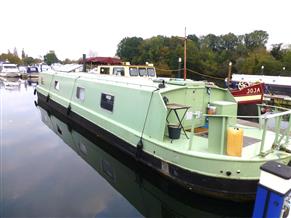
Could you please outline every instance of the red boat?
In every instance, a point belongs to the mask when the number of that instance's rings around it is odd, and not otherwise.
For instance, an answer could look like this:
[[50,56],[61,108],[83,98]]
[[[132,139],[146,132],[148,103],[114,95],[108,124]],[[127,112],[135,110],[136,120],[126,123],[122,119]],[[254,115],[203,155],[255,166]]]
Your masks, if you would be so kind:
[[258,104],[262,103],[263,99],[264,91],[264,83],[256,83],[250,84],[246,82],[239,82],[236,89],[230,89],[231,92],[238,104]]

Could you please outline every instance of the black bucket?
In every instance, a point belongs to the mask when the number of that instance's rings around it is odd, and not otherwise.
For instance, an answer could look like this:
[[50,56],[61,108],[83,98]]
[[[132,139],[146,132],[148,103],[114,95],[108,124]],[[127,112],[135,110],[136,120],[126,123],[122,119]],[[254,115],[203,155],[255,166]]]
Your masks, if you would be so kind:
[[179,139],[180,137],[181,131],[181,127],[180,127],[177,125],[168,125],[168,131],[170,140],[171,139]]

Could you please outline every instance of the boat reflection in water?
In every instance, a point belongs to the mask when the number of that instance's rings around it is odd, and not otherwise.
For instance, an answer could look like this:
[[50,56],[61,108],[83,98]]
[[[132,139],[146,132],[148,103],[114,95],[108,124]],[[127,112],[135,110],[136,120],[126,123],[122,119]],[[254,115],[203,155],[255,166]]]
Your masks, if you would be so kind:
[[20,81],[19,77],[9,77],[3,78],[5,77],[0,77],[0,87],[3,87],[4,89],[13,91],[18,90],[19,92],[21,85],[21,79]]
[[141,164],[131,157],[127,156],[109,144],[103,141],[94,135],[79,127],[70,120],[60,114],[54,113],[44,105],[39,105],[42,121],[52,130],[71,148],[91,166],[103,177],[141,213],[144,217],[238,217],[249,217],[252,212],[252,204],[242,204],[212,199],[189,192],[185,189],[172,183],[165,178]]

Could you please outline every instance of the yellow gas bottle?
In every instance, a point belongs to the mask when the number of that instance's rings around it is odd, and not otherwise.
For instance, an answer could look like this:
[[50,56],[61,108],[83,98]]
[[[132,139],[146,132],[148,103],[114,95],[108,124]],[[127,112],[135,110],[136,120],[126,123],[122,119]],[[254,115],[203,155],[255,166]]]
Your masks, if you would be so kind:
[[238,156],[240,157],[242,153],[243,141],[243,129],[239,128],[237,128],[229,127],[227,130],[227,155],[232,156]]

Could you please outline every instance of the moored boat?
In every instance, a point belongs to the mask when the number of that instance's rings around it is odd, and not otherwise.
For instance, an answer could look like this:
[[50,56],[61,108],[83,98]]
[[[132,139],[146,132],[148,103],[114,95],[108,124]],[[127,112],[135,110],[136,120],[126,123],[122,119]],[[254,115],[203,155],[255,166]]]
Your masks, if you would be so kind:
[[232,81],[237,84],[242,81],[244,82],[253,83],[260,82],[265,84],[265,90],[264,88],[265,94],[287,95],[291,96],[291,77],[283,76],[276,76],[256,75],[236,74],[232,74]]
[[31,78],[34,77],[38,77],[39,75],[39,71],[37,67],[35,66],[28,66],[27,69],[26,75]]
[[[82,73],[41,72],[37,89],[38,101],[43,102],[79,124],[83,128],[103,138],[148,166],[190,190],[215,197],[239,201],[254,199],[261,165],[270,160],[275,160],[285,164],[291,163],[291,146],[289,141],[291,125],[290,111],[286,111],[260,116],[261,126],[257,127],[239,124],[236,114],[237,108],[237,103],[229,91],[204,82],[197,81],[168,79],[160,80],[148,80],[106,75],[98,75]],[[280,121],[282,116],[289,116],[289,127],[281,133],[279,124],[275,132],[268,130],[266,125],[268,120],[275,117]]]
[[19,70],[16,64],[14,64],[6,62],[1,62],[0,65],[0,76],[5,77],[20,77],[20,75],[21,75]]
[[237,88],[231,88],[230,90],[235,99],[238,104],[261,104],[263,100],[264,92],[264,84],[262,83],[252,83],[240,82],[239,84],[238,82]]
[[155,68],[152,64],[140,65],[130,65],[130,63],[127,63],[123,65],[100,65],[88,72],[90,73],[94,73],[98,74],[109,75],[122,76],[135,78],[136,77],[155,78],[157,77]]

